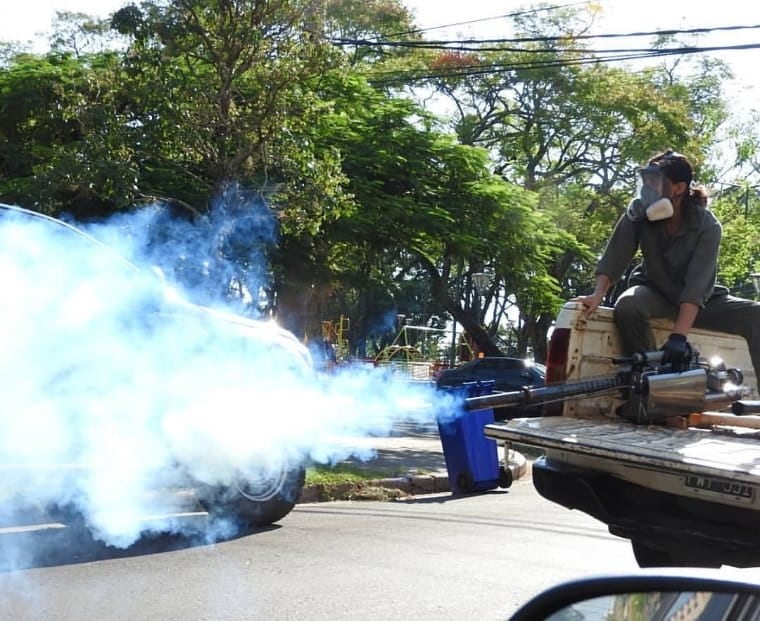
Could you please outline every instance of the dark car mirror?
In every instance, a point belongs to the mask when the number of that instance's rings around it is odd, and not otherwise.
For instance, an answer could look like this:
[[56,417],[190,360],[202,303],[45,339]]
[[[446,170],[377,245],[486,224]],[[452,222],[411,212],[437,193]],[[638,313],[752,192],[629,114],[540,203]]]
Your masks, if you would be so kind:
[[661,570],[657,573],[645,573],[632,575],[591,578],[564,583],[546,590],[525,604],[511,617],[510,621],[718,621],[725,619],[747,621],[760,619],[760,585],[745,578],[729,578],[726,574],[708,573],[690,569],[690,575],[686,576]]

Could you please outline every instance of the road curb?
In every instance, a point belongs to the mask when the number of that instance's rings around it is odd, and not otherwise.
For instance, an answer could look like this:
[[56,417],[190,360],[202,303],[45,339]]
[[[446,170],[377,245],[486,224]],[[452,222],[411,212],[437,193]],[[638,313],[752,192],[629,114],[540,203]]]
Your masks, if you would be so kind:
[[[407,496],[421,495],[447,492],[451,491],[447,473],[444,471],[427,474],[412,473],[399,477],[387,478],[364,481],[360,483],[348,483],[331,486],[317,485],[308,486],[304,488],[299,504],[303,504],[339,500],[359,499],[387,500]],[[508,465],[514,481],[526,476],[530,470],[530,462],[520,453],[510,450]]]

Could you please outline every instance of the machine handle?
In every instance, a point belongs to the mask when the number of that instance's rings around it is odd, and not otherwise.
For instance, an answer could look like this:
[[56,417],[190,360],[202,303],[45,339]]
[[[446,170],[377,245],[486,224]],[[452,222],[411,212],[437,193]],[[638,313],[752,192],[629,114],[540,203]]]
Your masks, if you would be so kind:
[[661,362],[664,354],[663,350],[656,350],[658,351],[646,352],[637,352],[628,356],[614,356],[612,359],[613,364],[632,364],[643,365]]

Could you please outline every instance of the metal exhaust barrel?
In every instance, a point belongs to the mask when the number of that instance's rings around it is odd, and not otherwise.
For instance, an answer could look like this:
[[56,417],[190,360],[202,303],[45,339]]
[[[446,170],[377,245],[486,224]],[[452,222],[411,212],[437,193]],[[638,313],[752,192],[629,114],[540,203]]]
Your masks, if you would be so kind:
[[464,399],[464,411],[474,411],[499,407],[538,405],[577,396],[588,394],[598,394],[620,388],[623,384],[618,376],[582,380],[577,382],[539,387],[524,387],[518,391],[500,392]]
[[731,407],[733,414],[738,415],[756,414],[760,412],[760,401],[756,400],[739,400],[734,402]]
[[[570,383],[552,385],[532,388],[527,386],[517,391],[499,392],[465,399],[464,411],[472,411],[500,407],[537,405],[554,402],[573,397],[609,392],[631,384],[626,381],[624,372],[609,376],[592,378]],[[614,365],[626,365],[638,367],[660,363],[664,354],[661,350],[651,352],[638,352],[629,356],[615,356],[610,360]]]

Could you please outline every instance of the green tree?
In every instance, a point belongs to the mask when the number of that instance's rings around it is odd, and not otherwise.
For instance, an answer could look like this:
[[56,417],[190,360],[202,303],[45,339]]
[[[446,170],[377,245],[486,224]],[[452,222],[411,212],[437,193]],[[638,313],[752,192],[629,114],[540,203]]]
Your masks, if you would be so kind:
[[[214,197],[224,196],[230,186],[240,186],[266,202],[277,221],[283,253],[277,254],[271,281],[263,284],[268,294],[268,312],[276,312],[289,327],[299,332],[300,302],[288,294],[301,271],[289,269],[287,257],[306,258],[310,250],[298,241],[318,234],[322,226],[351,204],[344,192],[339,156],[333,149],[316,149],[312,129],[324,115],[330,114],[332,101],[320,98],[315,88],[324,74],[340,66],[341,56],[319,33],[322,18],[313,2],[286,0],[265,3],[253,0],[182,0],[168,4],[148,1],[122,9],[114,15],[113,26],[130,38],[130,46],[125,57],[133,99],[129,106],[141,130],[142,190],[145,195],[178,198],[204,212],[210,210]],[[247,216],[236,207],[237,218]]]
[[364,63],[375,63],[391,59],[400,53],[396,50],[390,50],[377,41],[390,38],[395,41],[419,40],[420,36],[414,26],[412,15],[400,0],[323,0],[324,32],[333,42],[341,48],[352,65]]
[[744,202],[745,192],[733,194],[725,194],[713,202],[711,207],[723,225],[723,234],[720,251],[718,281],[730,288],[735,295],[754,298],[755,292],[751,283],[751,273],[760,271],[760,222],[749,218]]
[[[530,289],[543,275],[543,241],[549,243],[554,226],[534,211],[532,194],[505,182],[490,171],[488,154],[484,149],[458,144],[454,136],[440,131],[436,119],[408,100],[392,98],[356,77],[335,81],[328,97],[336,102],[335,113],[324,118],[318,128],[326,148],[339,150],[349,191],[354,197],[356,209],[326,226],[323,239],[313,238],[310,256],[316,265],[333,267],[324,276],[328,287],[302,281],[295,289],[303,297],[315,292],[338,295],[354,290],[357,309],[376,309],[374,314],[352,318],[352,327],[366,334],[372,325],[382,323],[377,315],[414,314],[439,314],[444,311],[457,319],[485,352],[498,353],[493,337],[483,326],[483,310],[471,285],[471,273],[489,268]],[[427,307],[418,300],[414,308],[393,308],[392,303],[409,282],[425,282],[422,291],[429,291],[436,305]],[[372,299],[372,304],[362,302],[362,286]],[[308,268],[303,272],[313,279],[317,271]],[[299,255],[295,263],[304,265],[304,255]],[[530,265],[532,276],[523,267]]]
[[71,53],[54,51],[42,56],[27,54],[16,54],[5,68],[0,69],[0,132],[0,196],[5,200],[52,213],[66,211],[83,217],[104,214],[128,205],[133,195],[137,175],[134,151],[130,145],[129,118],[121,113],[121,92],[117,87],[122,75],[117,57],[109,52],[78,58]]
[[[558,11],[549,19],[538,19],[535,15],[518,18],[517,31],[522,40],[518,48],[503,46],[456,55],[444,51],[434,62],[437,72],[428,82],[452,102],[453,126],[462,143],[485,146],[492,155],[494,170],[508,180],[540,194],[538,208],[565,225],[564,230],[574,241],[557,248],[557,254],[549,259],[549,272],[564,296],[582,294],[593,282],[593,263],[633,191],[634,169],[654,153],[672,145],[689,154],[699,165],[726,115],[720,95],[721,64],[703,63],[694,74],[679,78],[671,66],[636,72],[589,62],[594,56],[577,36],[584,24],[577,11]],[[537,350],[542,350],[554,312],[537,314],[528,298],[520,297],[521,331]],[[505,291],[506,296],[518,294],[514,291]]]
[[132,112],[145,129],[146,176],[157,184],[167,174],[176,180],[174,185],[194,188],[196,202],[200,196],[212,196],[231,182],[258,189],[281,206],[281,224],[287,228],[317,224],[321,210],[339,199],[338,163],[327,154],[323,160],[314,159],[308,145],[303,143],[304,132],[330,105],[315,98],[309,84],[339,60],[332,47],[310,29],[315,27],[311,1],[284,0],[264,3],[254,0],[179,0],[170,4],[148,1],[119,10],[113,17],[113,26],[131,39],[126,56],[135,95]]

